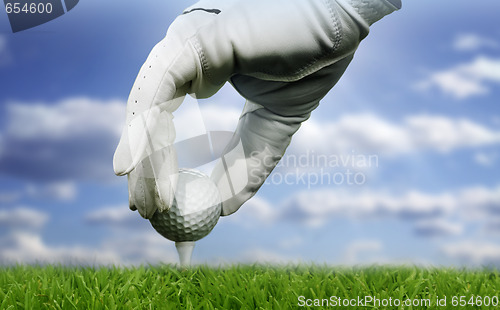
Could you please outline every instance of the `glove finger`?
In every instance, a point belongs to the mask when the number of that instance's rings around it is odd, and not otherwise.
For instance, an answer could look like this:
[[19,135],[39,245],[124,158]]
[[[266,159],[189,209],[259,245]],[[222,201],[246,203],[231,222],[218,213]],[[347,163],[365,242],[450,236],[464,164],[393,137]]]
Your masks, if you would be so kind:
[[[171,113],[176,110],[187,93],[194,93],[198,99],[207,97],[215,93],[224,83],[214,85],[209,79],[205,77],[199,54],[201,52],[192,39],[202,26],[208,24],[215,19],[217,15],[196,11],[179,16],[170,27],[165,38],[154,47],[140,71],[132,89],[127,104],[127,120],[114,159],[114,167],[116,175],[124,175],[130,173],[139,162],[155,151],[164,147],[166,142],[155,145],[150,144],[147,136],[159,129],[155,127],[160,122],[155,118],[165,111]],[[169,132],[165,132],[163,138],[170,143],[174,141],[173,125]]]
[[175,149],[171,146],[154,153],[142,161],[128,174],[129,188],[129,207],[133,210],[138,210],[141,216],[147,219],[151,218],[157,209],[161,212],[168,210],[173,202],[177,179],[177,172],[178,170]]
[[[124,175],[130,173],[139,162],[155,151],[160,149],[173,142],[175,135],[173,124],[163,112],[171,113],[179,107],[188,91],[191,83],[201,70],[198,56],[189,42],[190,32],[194,31],[193,26],[184,19],[179,18],[170,27],[166,37],[153,48],[137,77],[130,93],[127,105],[127,113],[126,122],[119,144],[115,153],[114,166],[116,175]],[[168,131],[163,132],[161,144],[153,144],[149,137],[158,130],[157,125],[165,120],[169,123],[162,128],[168,127]],[[163,120],[157,118],[162,116]],[[160,140],[156,139],[155,143]]]
[[[113,162],[115,173],[118,175],[124,175],[129,173],[143,160],[155,152],[163,149],[173,144],[175,137],[175,131],[172,114],[167,111],[162,111],[160,106],[153,106],[128,122],[128,124],[124,127],[120,141],[115,152]],[[172,101],[183,101],[182,97]]]
[[148,174],[151,174],[154,181],[154,194],[156,207],[160,212],[167,211],[170,207],[172,205],[177,184],[178,166],[177,155],[174,147],[171,145],[153,153],[148,159]]
[[147,219],[152,217],[156,210],[156,206],[154,196],[154,189],[155,187],[154,178],[147,178],[144,172],[145,170],[142,164],[140,164],[132,171],[128,175],[129,197],[129,204],[130,209],[138,211],[142,217]]

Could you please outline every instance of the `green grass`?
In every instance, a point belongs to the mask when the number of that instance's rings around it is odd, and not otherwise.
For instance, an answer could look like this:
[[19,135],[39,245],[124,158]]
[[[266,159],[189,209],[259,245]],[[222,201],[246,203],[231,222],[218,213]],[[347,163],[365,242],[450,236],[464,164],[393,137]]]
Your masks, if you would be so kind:
[[[500,307],[474,306],[470,304],[453,306],[453,297],[457,296],[456,302],[460,303],[460,296],[464,296],[462,303],[471,301],[472,296],[491,297],[500,295],[500,273],[495,270],[483,269],[479,270],[407,267],[358,267],[352,268],[317,266],[296,266],[276,267],[255,265],[222,268],[200,267],[184,270],[169,266],[156,266],[132,268],[95,268],[48,266],[41,267],[31,266],[0,267],[0,309],[283,309],[298,308],[298,303],[323,303],[323,307],[304,307],[318,309],[328,308],[327,300],[332,309],[495,309]],[[416,300],[429,299],[432,306],[386,307],[374,303],[347,307],[331,305],[331,295],[350,300],[369,296],[383,300]],[[435,299],[447,297],[447,306],[437,308]]]

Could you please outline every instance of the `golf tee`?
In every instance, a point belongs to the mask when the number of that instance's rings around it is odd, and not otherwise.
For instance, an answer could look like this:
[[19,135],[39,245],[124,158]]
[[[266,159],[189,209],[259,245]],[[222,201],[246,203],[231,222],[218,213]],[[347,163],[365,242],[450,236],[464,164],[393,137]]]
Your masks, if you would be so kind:
[[175,242],[175,244],[179,257],[180,266],[182,267],[186,267],[190,266],[192,254],[194,249],[195,243],[194,241],[187,241],[183,242]]

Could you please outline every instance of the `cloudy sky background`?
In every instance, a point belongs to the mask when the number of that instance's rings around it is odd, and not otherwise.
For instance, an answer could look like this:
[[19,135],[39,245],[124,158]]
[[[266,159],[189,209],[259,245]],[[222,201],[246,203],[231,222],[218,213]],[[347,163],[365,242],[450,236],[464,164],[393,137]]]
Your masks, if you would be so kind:
[[[193,261],[211,264],[269,262],[273,263],[306,262],[337,264],[409,263],[428,265],[500,265],[500,95],[500,26],[498,22],[499,2],[494,0],[464,1],[404,1],[404,9],[373,25],[370,35],[361,45],[353,62],[342,79],[295,136],[285,158],[257,195],[232,216],[222,218],[209,236],[197,243]],[[53,262],[69,264],[113,264],[174,263],[178,260],[173,243],[161,237],[136,213],[128,209],[126,180],[113,175],[112,157],[124,120],[126,99],[137,72],[151,49],[162,37],[175,16],[195,1],[135,1],[129,2],[86,0],[62,17],[34,29],[12,34],[5,13],[0,15],[0,264]],[[233,130],[244,102],[228,85],[212,98],[198,101],[188,99],[175,115],[179,141],[200,134],[207,130]],[[325,157],[348,160],[339,166],[315,160]],[[364,166],[358,159],[377,158]],[[306,166],[292,160],[308,158]]]

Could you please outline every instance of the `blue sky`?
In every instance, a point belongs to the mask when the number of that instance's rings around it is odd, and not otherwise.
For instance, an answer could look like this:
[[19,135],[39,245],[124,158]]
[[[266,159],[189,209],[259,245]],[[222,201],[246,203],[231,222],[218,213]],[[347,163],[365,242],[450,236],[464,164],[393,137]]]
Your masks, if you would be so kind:
[[[268,262],[274,263],[307,262],[338,264],[408,263],[429,265],[500,265],[500,107],[500,25],[497,19],[500,3],[494,0],[462,1],[405,1],[403,9],[387,17],[372,27],[370,35],[361,45],[345,75],[295,136],[285,158],[256,196],[233,215],[221,219],[211,234],[196,244],[193,262],[210,264]],[[87,0],[81,2],[69,13],[44,25],[15,34],[11,33],[6,14],[0,15],[0,263],[40,261],[85,264],[136,264],[178,261],[173,243],[161,237],[136,213],[128,209],[126,180],[113,175],[112,158],[125,117],[125,103],[136,74],[151,49],[164,35],[170,23],[191,1],[134,1],[128,2]],[[211,130],[233,130],[245,101],[227,85],[214,97],[204,100],[188,99],[175,115],[179,140]],[[368,158],[377,159],[364,166],[359,160]],[[358,177],[357,182],[347,182],[348,175]],[[292,160],[307,158],[306,166]],[[347,160],[345,164],[335,165],[336,160]]]

